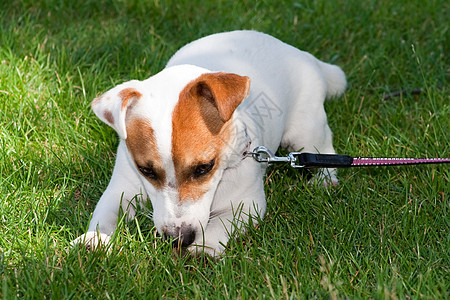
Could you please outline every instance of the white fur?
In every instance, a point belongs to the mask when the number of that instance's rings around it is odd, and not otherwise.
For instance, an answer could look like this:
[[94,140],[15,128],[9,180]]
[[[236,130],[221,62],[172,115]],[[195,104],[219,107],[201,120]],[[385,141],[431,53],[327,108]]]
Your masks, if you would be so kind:
[[[111,181],[96,207],[89,226],[88,237],[92,239],[96,231],[110,236],[116,228],[120,203],[130,218],[134,217],[134,203],[130,203],[136,194],[142,194],[144,199],[149,196],[153,206],[155,227],[161,232],[163,226],[180,226],[184,223],[196,228],[198,234],[190,250],[195,252],[198,248],[214,256],[222,253],[231,233],[257,215],[263,217],[266,206],[263,184],[263,178],[266,166],[258,164],[250,158],[242,159],[242,155],[251,140],[250,150],[257,146],[265,146],[275,152],[280,145],[296,151],[302,149],[309,152],[334,153],[331,131],[328,126],[323,104],[326,97],[340,96],[344,91],[346,84],[345,75],[339,67],[321,62],[309,53],[301,51],[268,35],[252,31],[236,31],[212,35],[193,42],[180,49],[171,59],[163,71],[144,81],[130,81],[104,94],[114,101],[93,104],[93,109],[101,119],[116,129],[121,139]],[[168,184],[162,191],[157,191],[136,169],[125,144],[126,132],[124,125],[126,109],[121,111],[117,94],[122,88],[131,87],[142,93],[142,99],[136,101],[133,113],[149,120],[156,136],[158,151],[162,159],[169,183],[175,182],[175,173],[171,154],[172,112],[178,100],[180,91],[192,80],[204,73],[215,71],[228,72],[250,77],[251,86],[249,95],[234,112],[233,121],[235,136],[223,152],[223,159],[219,169],[215,174],[207,193],[198,202],[177,203],[177,190]],[[121,120],[118,125],[110,124],[103,115],[105,109],[112,110],[115,119]],[[325,171],[332,183],[337,183],[334,169]],[[87,237],[83,235],[73,242],[82,242]]]

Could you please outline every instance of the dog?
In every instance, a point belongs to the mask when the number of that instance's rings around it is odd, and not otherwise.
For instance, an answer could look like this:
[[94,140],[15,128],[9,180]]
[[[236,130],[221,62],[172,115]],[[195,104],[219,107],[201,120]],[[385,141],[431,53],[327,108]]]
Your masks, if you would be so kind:
[[[83,243],[92,247],[107,243],[117,226],[120,206],[128,219],[134,218],[137,193],[152,203],[154,225],[161,236],[171,238],[192,253],[221,256],[232,233],[244,230],[250,219],[254,222],[264,216],[266,205],[263,180],[267,166],[248,158],[247,153],[256,146],[265,146],[273,152],[280,146],[290,150],[334,154],[331,132],[323,105],[325,99],[341,95],[346,89],[346,76],[338,66],[328,64],[269,35],[254,31],[235,31],[210,35],[188,44],[175,53],[161,72],[143,81],[132,80],[119,85],[92,101],[92,109],[101,120],[116,130],[120,138],[114,170],[109,184],[94,210],[87,233],[74,240],[72,244]],[[320,173],[326,183],[337,184],[336,170],[328,169]]]

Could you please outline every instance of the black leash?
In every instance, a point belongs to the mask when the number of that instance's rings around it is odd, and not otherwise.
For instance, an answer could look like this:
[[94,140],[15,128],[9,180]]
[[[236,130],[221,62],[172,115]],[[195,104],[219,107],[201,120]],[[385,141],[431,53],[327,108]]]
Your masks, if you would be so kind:
[[260,146],[255,148],[252,152],[248,152],[248,155],[253,157],[258,163],[289,163],[294,168],[344,168],[353,167],[376,166],[391,166],[406,165],[429,164],[439,164],[450,163],[450,158],[363,158],[359,157],[355,158],[347,155],[329,154],[317,154],[311,153],[291,152],[285,157],[279,157],[274,155],[270,150],[262,146]]

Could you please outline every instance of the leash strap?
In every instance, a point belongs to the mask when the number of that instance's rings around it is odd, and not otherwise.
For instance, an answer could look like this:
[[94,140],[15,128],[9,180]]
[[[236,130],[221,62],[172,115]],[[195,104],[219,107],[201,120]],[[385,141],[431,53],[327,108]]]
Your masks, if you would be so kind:
[[354,167],[377,166],[391,166],[406,165],[429,164],[437,164],[450,163],[450,159],[446,158],[418,158],[420,159],[412,158],[354,158],[348,155],[328,154],[317,154],[311,153],[291,152],[285,157],[281,157],[275,156],[268,148],[261,146],[254,149],[253,152],[249,152],[248,155],[252,156],[257,162],[263,163],[290,163],[291,167],[298,168],[343,168]]

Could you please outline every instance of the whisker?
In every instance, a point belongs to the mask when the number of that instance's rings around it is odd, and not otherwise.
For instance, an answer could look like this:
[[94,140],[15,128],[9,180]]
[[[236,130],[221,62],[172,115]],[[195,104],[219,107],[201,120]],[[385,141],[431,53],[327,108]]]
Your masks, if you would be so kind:
[[219,216],[227,212],[229,210],[227,209],[224,209],[220,210],[214,210],[210,212],[209,220],[211,220],[218,217]]

